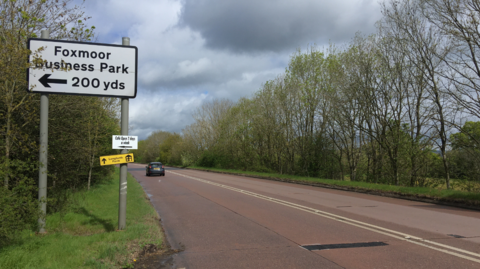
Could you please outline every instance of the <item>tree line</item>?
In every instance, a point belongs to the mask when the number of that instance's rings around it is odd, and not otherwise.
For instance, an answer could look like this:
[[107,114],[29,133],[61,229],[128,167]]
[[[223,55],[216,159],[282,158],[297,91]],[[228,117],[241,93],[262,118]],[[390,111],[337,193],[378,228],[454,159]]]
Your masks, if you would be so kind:
[[172,164],[239,169],[297,175],[408,186],[434,186],[443,185],[450,189],[453,183],[464,189],[477,191],[480,178],[479,161],[480,117],[480,69],[477,56],[480,51],[480,0],[393,0],[381,3],[383,18],[377,22],[377,33],[367,36],[357,33],[348,44],[340,45],[331,44],[328,48],[309,47],[306,51],[297,50],[292,56],[284,73],[272,80],[265,82],[254,96],[234,102],[222,99],[206,103],[193,113],[194,123],[186,127],[181,134],[157,132],[142,143],[150,145],[137,152],[143,161],[157,160]]
[[[33,53],[27,49],[27,39],[39,36],[42,29],[49,29],[51,38],[61,40],[91,41],[94,37],[94,26],[88,27],[85,21],[89,19],[84,13],[82,7],[73,5],[71,0],[0,0],[0,177],[3,184],[0,188],[0,242],[4,243],[18,231],[27,228],[35,229],[39,215],[38,198],[38,184],[39,152],[39,123],[40,95],[27,92],[26,70],[29,54]],[[111,144],[111,135],[119,133],[118,109],[119,103],[116,99],[77,96],[49,95],[49,128],[47,212],[54,212],[62,209],[71,193],[77,190],[87,188],[100,181],[113,171],[111,167],[100,167],[98,159],[99,155],[112,153]]]

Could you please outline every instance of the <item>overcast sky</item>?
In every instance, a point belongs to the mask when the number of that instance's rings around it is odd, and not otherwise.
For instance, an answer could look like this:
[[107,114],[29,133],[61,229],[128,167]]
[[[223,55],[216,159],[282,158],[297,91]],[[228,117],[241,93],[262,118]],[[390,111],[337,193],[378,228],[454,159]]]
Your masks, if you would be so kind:
[[97,42],[120,44],[123,36],[130,37],[130,45],[139,47],[137,98],[130,100],[130,135],[136,135],[143,139],[156,130],[179,132],[193,121],[192,112],[204,102],[217,98],[225,98],[235,101],[242,97],[249,97],[261,87],[263,83],[283,73],[293,52],[298,48],[304,49],[309,45],[325,46],[330,42],[337,44],[348,42],[357,31],[366,34],[375,32],[375,22],[380,19],[379,0],[134,0],[87,0],[84,5],[86,15],[93,17],[87,23],[96,27]]

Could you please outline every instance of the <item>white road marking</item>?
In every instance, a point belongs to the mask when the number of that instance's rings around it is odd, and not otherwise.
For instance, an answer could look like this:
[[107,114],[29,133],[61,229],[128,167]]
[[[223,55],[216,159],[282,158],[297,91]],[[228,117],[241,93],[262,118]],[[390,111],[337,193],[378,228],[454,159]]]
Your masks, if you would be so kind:
[[188,178],[227,189],[268,201],[269,201],[293,208],[320,216],[354,226],[391,237],[435,250],[472,261],[480,263],[480,259],[469,257],[472,256],[480,258],[480,254],[472,252],[462,249],[439,243],[418,237],[378,226],[337,215],[316,209],[293,203],[244,190],[216,183],[198,178],[185,175],[171,171],[171,173]]

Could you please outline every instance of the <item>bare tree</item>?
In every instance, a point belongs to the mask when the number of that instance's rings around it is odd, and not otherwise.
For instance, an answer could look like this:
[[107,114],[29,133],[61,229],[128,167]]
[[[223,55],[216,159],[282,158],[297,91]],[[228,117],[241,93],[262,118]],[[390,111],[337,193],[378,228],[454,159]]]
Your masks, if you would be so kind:
[[[449,46],[446,46],[444,39],[437,29],[429,24],[426,18],[421,14],[421,10],[418,2],[403,0],[405,1],[391,1],[389,5],[382,5],[386,30],[391,34],[406,57],[408,57],[409,63],[413,66],[418,79],[415,93],[420,93],[418,87],[425,87],[427,93],[425,103],[431,102],[433,106],[430,111],[432,112],[428,119],[435,131],[433,135],[433,141],[437,142],[441,153],[444,169],[447,188],[450,188],[450,180],[449,163],[447,154],[448,134],[448,125],[446,108],[449,103],[449,97],[443,93],[448,92],[448,81],[441,80],[445,73],[445,65],[443,60],[449,54],[450,50]],[[417,94],[416,105],[414,105],[417,115],[414,121],[417,125],[423,122],[419,118],[419,111],[423,96]],[[418,144],[422,125],[418,125],[412,143]],[[417,171],[416,166],[411,171]]]
[[480,0],[419,0],[422,13],[437,31],[445,37],[445,42],[447,42],[451,49],[447,53],[437,52],[436,56],[448,66],[449,70],[440,75],[452,82],[454,87],[448,89],[448,93],[472,115],[480,118],[480,65],[479,61],[480,45],[480,30],[478,26],[480,23]]

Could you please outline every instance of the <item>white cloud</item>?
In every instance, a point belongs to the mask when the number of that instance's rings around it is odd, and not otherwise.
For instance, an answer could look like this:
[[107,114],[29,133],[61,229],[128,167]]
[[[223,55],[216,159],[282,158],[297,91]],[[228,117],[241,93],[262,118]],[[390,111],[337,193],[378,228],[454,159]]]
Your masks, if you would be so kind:
[[195,109],[201,105],[203,101],[207,98],[207,94],[198,94],[191,92],[185,92],[181,95],[174,93],[146,94],[144,93],[131,100],[129,112],[130,123],[129,121],[130,129],[129,134],[139,136],[140,139],[145,139],[153,132],[159,130],[173,132],[180,132],[186,126],[193,122],[191,115]]

